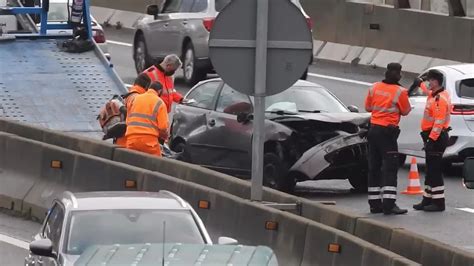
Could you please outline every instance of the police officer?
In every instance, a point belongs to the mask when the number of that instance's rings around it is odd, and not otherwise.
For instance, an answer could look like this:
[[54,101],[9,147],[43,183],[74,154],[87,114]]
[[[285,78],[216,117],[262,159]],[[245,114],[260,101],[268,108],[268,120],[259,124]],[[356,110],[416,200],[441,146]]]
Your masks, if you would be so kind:
[[387,67],[384,81],[376,83],[370,88],[365,103],[366,112],[371,112],[371,124],[368,135],[369,153],[368,199],[371,213],[398,214],[408,213],[406,209],[401,209],[395,204],[397,191],[398,151],[398,146],[397,141],[400,131],[398,125],[400,120],[400,116],[406,116],[411,110],[407,90],[400,85],[401,73],[402,66],[397,63],[390,63]]
[[423,199],[420,203],[413,206],[414,210],[422,210],[431,212],[444,211],[445,209],[444,183],[442,173],[442,157],[447,145],[449,137],[448,135],[450,120],[451,103],[449,94],[442,85],[444,80],[443,74],[436,70],[429,70],[427,77],[429,84],[429,92],[421,125],[421,134],[425,148],[426,164],[425,189]]

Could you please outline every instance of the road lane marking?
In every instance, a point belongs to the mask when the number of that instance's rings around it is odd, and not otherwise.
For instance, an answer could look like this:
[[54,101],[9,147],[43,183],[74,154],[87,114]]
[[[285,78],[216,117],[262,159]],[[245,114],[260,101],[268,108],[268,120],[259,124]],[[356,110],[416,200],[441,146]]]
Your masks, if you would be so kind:
[[25,241],[14,238],[6,235],[0,234],[0,241],[3,242],[7,243],[26,250],[29,250],[29,243]]
[[125,83],[124,85],[129,88],[130,87],[132,87],[132,85],[130,84]]
[[472,213],[474,213],[474,209],[470,208],[456,208],[456,209],[467,212]]
[[133,45],[129,43],[122,42],[110,40],[107,40],[107,42],[113,44],[123,46],[129,47],[133,47]]
[[373,84],[374,83],[370,83],[356,80],[348,79],[332,76],[325,75],[312,73],[308,73],[308,76],[319,78],[326,79],[343,82],[356,84],[366,86],[372,86]]

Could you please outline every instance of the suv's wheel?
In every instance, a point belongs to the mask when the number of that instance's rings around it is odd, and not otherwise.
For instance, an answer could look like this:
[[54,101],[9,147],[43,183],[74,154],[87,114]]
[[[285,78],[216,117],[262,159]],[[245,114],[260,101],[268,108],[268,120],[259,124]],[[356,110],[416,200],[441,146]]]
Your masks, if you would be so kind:
[[196,64],[196,60],[195,53],[192,43],[188,43],[185,48],[183,54],[183,72],[184,78],[186,83],[191,86],[204,79],[205,78],[207,73],[201,69],[198,68]]
[[349,177],[349,181],[350,183],[357,192],[367,192],[368,188],[368,177],[366,172],[361,172],[359,173],[355,173],[351,176]]
[[148,53],[144,37],[143,35],[139,35],[135,43],[134,48],[134,58],[135,66],[137,73],[141,73],[146,69],[152,65],[152,63],[149,56],[148,57]]
[[288,168],[283,160],[279,156],[274,153],[265,153],[264,157],[263,182],[264,185],[271,188],[289,193],[293,191],[296,184],[295,180],[290,178],[288,175]]

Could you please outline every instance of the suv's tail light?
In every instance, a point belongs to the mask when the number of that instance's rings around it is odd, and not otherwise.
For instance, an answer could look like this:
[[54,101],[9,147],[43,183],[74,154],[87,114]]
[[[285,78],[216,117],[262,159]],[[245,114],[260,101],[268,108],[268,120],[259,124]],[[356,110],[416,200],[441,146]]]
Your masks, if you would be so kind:
[[105,35],[103,31],[98,29],[94,29],[92,32],[93,37],[96,43],[105,43],[106,41]]
[[454,115],[474,115],[474,105],[453,105],[452,107],[451,114]]
[[212,28],[215,21],[215,18],[206,18],[204,19],[203,20],[203,24],[205,28],[208,32],[210,32]]
[[306,19],[308,26],[312,31],[313,28],[313,22],[311,18],[312,17],[307,17]]

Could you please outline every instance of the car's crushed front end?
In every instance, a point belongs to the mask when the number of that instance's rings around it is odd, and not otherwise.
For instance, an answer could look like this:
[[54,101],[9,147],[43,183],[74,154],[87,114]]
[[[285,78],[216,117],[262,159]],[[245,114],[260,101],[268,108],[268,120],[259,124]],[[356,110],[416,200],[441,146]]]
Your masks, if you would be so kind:
[[317,114],[306,114],[293,116],[273,117],[272,121],[283,125],[293,130],[291,137],[283,142],[287,151],[285,158],[291,166],[289,174],[298,181],[321,179],[337,179],[366,178],[367,174],[367,158],[368,148],[366,136],[369,119],[369,114],[343,113],[319,113]]

